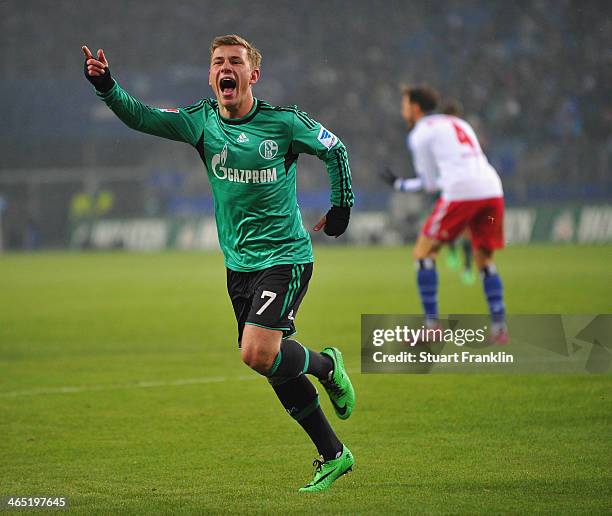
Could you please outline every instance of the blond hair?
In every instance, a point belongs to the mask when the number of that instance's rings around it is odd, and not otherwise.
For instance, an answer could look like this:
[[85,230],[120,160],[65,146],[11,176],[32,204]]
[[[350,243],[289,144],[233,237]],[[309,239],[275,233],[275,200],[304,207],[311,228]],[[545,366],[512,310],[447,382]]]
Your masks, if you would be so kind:
[[259,68],[261,64],[262,56],[259,50],[253,46],[245,39],[240,36],[233,34],[229,35],[219,36],[214,38],[211,44],[210,50],[211,60],[213,54],[216,49],[222,46],[230,46],[235,45],[244,47],[247,51],[248,59],[253,69]]

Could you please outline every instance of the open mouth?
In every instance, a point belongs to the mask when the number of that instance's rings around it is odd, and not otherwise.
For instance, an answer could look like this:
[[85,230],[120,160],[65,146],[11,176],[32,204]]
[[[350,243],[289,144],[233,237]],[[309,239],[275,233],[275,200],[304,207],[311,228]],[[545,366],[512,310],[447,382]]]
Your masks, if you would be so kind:
[[236,82],[233,78],[229,77],[225,77],[220,80],[219,84],[221,93],[225,96],[232,95],[236,88]]

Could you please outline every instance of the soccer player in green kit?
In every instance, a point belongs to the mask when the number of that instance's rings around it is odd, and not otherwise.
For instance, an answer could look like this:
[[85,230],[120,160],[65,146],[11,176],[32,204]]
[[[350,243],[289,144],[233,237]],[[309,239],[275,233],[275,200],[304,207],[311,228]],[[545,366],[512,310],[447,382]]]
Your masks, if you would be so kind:
[[316,468],[313,480],[301,489],[301,493],[327,490],[335,480],[352,469],[354,462],[351,452],[337,437],[320,407],[317,390],[306,375],[316,376],[326,390],[338,417],[345,420],[351,415],[355,402],[355,395],[339,350],[330,346],[317,353],[290,338],[295,332],[294,320],[311,278],[313,257],[310,236],[303,226],[296,198],[296,163],[300,152],[315,155],[325,163],[331,184],[331,208],[312,229],[337,237],[346,230],[354,200],[346,148],[337,137],[296,107],[274,107],[254,97],[251,89],[260,77],[261,53],[239,35],[215,37],[211,45],[209,81],[217,99],[204,99],[186,108],[159,109],[146,106],[123,90],[111,76],[107,60],[101,48],[94,57],[86,45],[82,47],[85,57],[85,76],[94,86],[97,94],[126,125],[139,131],[190,144],[197,150],[203,162],[212,188],[219,240],[225,259],[228,289],[238,324],[238,341],[244,363],[266,377],[286,410],[306,431],[322,456],[313,463]]

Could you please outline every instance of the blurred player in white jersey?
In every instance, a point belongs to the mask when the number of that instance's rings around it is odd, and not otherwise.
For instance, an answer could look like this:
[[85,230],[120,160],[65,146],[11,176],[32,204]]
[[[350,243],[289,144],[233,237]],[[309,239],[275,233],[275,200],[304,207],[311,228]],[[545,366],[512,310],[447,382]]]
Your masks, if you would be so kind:
[[402,90],[402,116],[411,130],[408,139],[417,177],[410,179],[399,178],[387,168],[381,176],[398,191],[412,192],[422,190],[432,193],[439,190],[441,193],[417,240],[413,251],[417,269],[417,283],[428,327],[436,327],[439,315],[437,297],[438,278],[435,259],[442,244],[455,240],[466,228],[470,230],[475,262],[481,274],[484,291],[492,318],[492,340],[497,343],[507,343],[508,337],[505,322],[505,311],[502,282],[493,262],[493,251],[504,247],[503,228],[504,202],[501,181],[497,173],[488,161],[471,126],[464,120],[455,116],[435,113],[439,98],[436,91],[426,86],[416,87],[407,87]]

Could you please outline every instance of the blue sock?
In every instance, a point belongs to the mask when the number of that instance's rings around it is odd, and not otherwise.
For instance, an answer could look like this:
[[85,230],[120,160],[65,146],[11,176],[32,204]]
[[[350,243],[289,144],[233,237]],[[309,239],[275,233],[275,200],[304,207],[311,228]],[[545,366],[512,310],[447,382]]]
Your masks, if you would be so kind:
[[505,307],[503,299],[503,285],[500,277],[496,270],[495,265],[492,264],[481,269],[481,273],[484,291],[493,323],[503,323],[505,320]]
[[418,260],[416,264],[418,268],[417,275],[417,283],[426,319],[438,319],[438,309],[437,296],[438,278],[437,271],[435,267],[435,261],[429,257],[424,259]]

